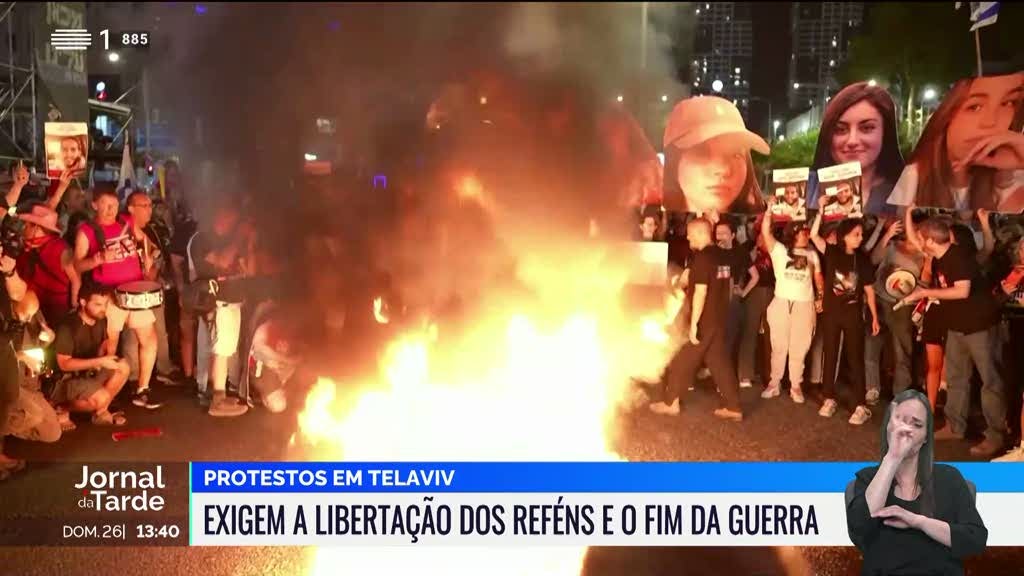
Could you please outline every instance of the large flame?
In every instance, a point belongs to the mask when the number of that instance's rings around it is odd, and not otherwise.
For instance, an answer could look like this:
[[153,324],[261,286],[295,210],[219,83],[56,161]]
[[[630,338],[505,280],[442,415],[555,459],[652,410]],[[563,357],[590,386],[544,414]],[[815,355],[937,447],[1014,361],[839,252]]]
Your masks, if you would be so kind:
[[[393,341],[381,358],[379,376],[372,382],[338,382],[322,377],[310,393],[300,419],[299,441],[318,459],[365,461],[574,461],[620,460],[613,448],[615,411],[625,404],[641,401],[629,385],[632,377],[648,378],[665,364],[671,345],[665,322],[678,310],[678,300],[669,300],[665,310],[646,315],[627,313],[620,304],[626,273],[615,273],[599,246],[590,245],[581,250],[523,250],[517,270],[519,278],[532,290],[530,299],[495,298],[475,313],[468,329],[431,324],[425,329],[410,330]],[[314,575],[412,572],[463,575],[491,574],[567,576],[580,573],[585,548],[502,549],[355,549],[347,548],[318,548],[313,564]],[[472,181],[463,181],[458,192],[463,199],[477,196],[480,188]]]

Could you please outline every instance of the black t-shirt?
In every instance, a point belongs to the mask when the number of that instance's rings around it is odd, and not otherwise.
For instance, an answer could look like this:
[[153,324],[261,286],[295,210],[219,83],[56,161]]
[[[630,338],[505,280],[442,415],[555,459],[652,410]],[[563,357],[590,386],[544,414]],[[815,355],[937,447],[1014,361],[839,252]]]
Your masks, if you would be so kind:
[[78,313],[71,313],[56,331],[55,348],[57,354],[69,356],[78,359],[91,359],[99,357],[100,348],[107,336],[107,319],[97,321],[91,326],[84,323]]
[[999,310],[997,302],[992,296],[990,287],[982,275],[980,266],[973,256],[974,251],[953,243],[944,256],[933,261],[933,275],[934,283],[937,288],[951,288],[957,281],[968,280],[971,284],[968,298],[957,300],[940,300],[939,304],[942,309],[942,316],[948,330],[969,334],[988,329],[999,321]]
[[170,253],[182,257],[187,257],[187,247],[190,240],[197,230],[197,225],[195,221],[191,220],[182,220],[176,224],[169,248]]
[[698,339],[703,334],[709,334],[726,325],[728,317],[728,309],[731,296],[731,273],[730,262],[726,257],[723,250],[716,246],[710,246],[702,250],[694,252],[691,258],[689,284],[687,291],[688,302],[692,302],[694,287],[698,284],[707,285],[707,293],[698,326]]
[[848,310],[856,310],[859,314],[860,308],[864,301],[864,287],[873,285],[875,281],[875,270],[868,255],[856,249],[852,255],[838,246],[828,245],[825,252],[823,265],[825,285],[824,308],[826,312],[842,312]]
[[722,253],[729,265],[732,277],[737,285],[743,286],[747,277],[747,272],[752,264],[750,255],[750,251],[748,247],[737,244],[731,249],[727,250],[721,249]]
[[[986,544],[988,532],[976,508],[971,490],[958,470],[950,465],[935,464],[933,468],[933,510],[926,515],[948,523],[950,528],[951,546],[947,547],[928,536],[920,530],[910,528],[902,529],[885,525],[882,518],[871,518],[865,493],[878,470],[877,466],[860,470],[856,475],[852,500],[847,505],[848,530],[853,541],[863,554],[862,574],[882,574],[896,576],[945,575],[963,575],[963,557],[983,553]],[[927,495],[923,494],[913,501],[898,499],[890,486],[885,506],[901,506],[911,512],[920,514]]]

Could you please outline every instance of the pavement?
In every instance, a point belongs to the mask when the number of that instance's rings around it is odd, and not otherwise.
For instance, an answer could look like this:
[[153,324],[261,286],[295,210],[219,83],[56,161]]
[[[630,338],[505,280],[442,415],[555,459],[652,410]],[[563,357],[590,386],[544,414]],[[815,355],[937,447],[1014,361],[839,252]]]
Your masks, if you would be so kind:
[[[861,427],[850,426],[842,409],[832,420],[817,416],[818,404],[810,398],[805,405],[795,405],[787,396],[761,401],[758,388],[741,390],[746,417],[742,423],[721,422],[710,415],[717,403],[712,391],[699,388],[684,397],[684,409],[679,417],[659,416],[640,410],[622,415],[614,443],[620,454],[633,461],[872,461],[878,459],[878,436],[885,405],[876,407],[872,421]],[[110,428],[98,428],[84,422],[54,445],[8,440],[8,453],[29,460],[29,470],[0,485],[0,522],[12,522],[17,510],[37,510],[47,495],[67,489],[56,481],[55,463],[70,461],[109,462],[180,462],[192,460],[280,460],[300,457],[288,443],[297,422],[295,409],[273,416],[259,407],[239,419],[209,418],[185,391],[171,390],[168,405],[154,412],[127,405],[128,429],[159,427],[162,436],[113,442]],[[0,547],[0,575],[64,575],[116,573],[126,575],[310,575],[317,551],[311,548],[163,548]],[[743,574],[753,575],[849,575],[860,573],[859,555],[854,548],[592,548],[587,551],[582,575]],[[967,574],[1020,574],[1024,563],[1024,548],[997,548],[967,562]],[[938,444],[937,459],[947,461],[971,460],[967,444]],[[452,565],[420,562],[416,569],[423,574],[453,574]],[[381,559],[424,551],[380,551]],[[484,566],[464,570],[465,576],[491,572]],[[187,486],[176,486],[167,499],[175,498],[174,491],[187,491]]]

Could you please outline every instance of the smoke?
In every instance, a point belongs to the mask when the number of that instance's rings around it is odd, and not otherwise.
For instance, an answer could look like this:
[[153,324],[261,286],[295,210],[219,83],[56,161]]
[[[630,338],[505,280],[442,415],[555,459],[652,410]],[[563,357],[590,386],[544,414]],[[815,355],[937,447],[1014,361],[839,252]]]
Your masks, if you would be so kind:
[[[610,222],[622,216],[619,195],[631,165],[654,154],[635,122],[615,101],[616,93],[653,101],[656,94],[685,95],[677,80],[676,47],[689,45],[685,6],[648,2],[646,35],[641,4],[212,4],[201,14],[188,5],[162,3],[158,7],[166,40],[155,54],[152,94],[174,120],[191,201],[201,222],[208,218],[211,198],[246,198],[264,243],[286,270],[288,300],[298,308],[313,309],[315,321],[323,322],[329,308],[359,309],[378,287],[376,269],[387,270],[405,299],[436,305],[455,293],[468,300],[527,269],[561,266],[574,253],[595,248],[585,237],[591,218]],[[302,175],[302,159],[318,116],[336,119],[336,174],[313,184]],[[388,176],[387,189],[372,187],[375,173]],[[479,195],[465,195],[465,182],[477,181]],[[560,254],[553,260],[528,264],[537,254]],[[633,110],[651,114],[646,103]]]

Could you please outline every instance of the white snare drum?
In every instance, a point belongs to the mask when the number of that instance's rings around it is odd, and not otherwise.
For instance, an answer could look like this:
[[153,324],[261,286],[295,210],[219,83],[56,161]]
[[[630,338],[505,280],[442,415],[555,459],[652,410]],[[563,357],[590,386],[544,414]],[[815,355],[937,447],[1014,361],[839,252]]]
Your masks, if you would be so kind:
[[115,291],[117,306],[125,310],[149,310],[163,305],[163,288],[160,283],[148,281],[137,281],[120,285]]

